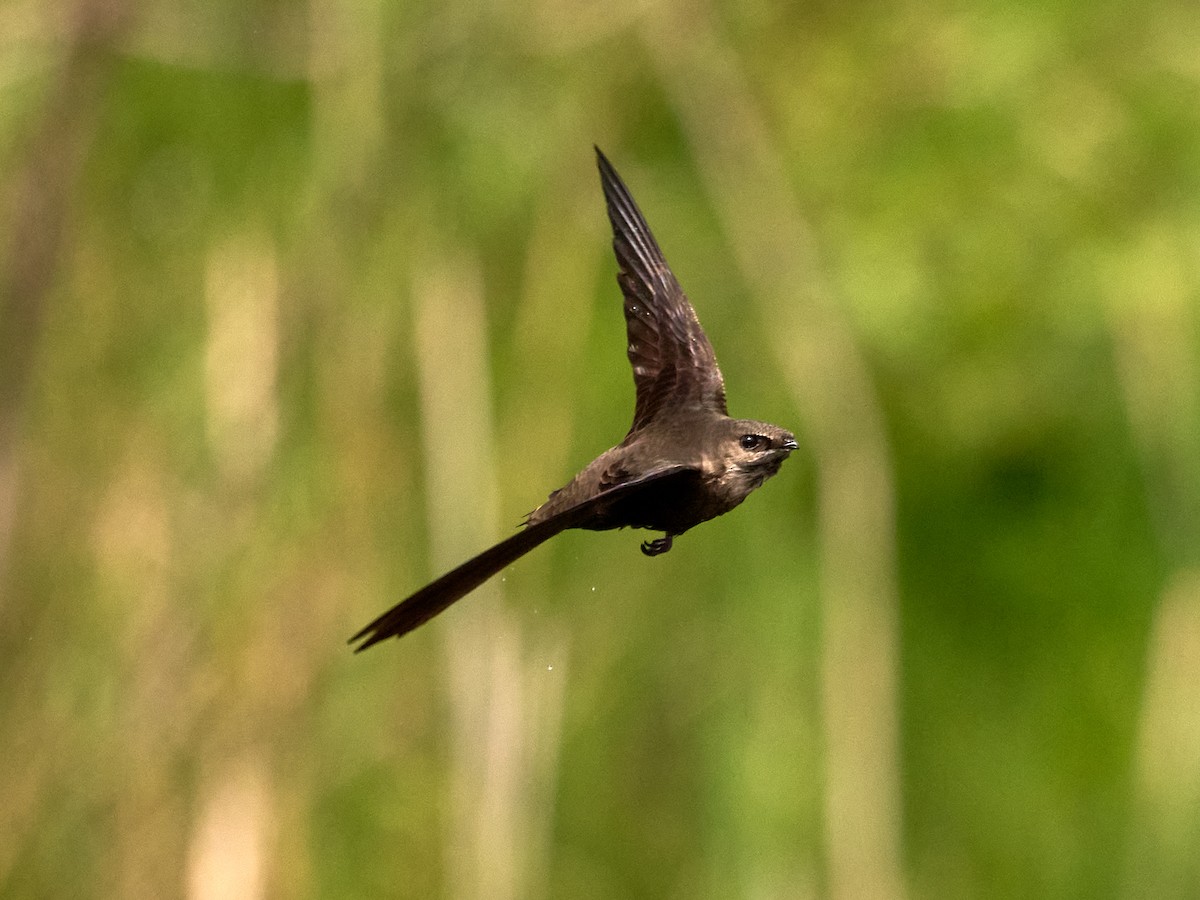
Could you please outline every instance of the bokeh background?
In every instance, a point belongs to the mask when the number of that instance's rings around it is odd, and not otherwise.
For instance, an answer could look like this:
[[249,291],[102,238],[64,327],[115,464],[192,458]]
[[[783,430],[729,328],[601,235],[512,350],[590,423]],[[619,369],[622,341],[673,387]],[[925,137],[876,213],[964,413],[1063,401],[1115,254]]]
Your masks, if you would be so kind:
[[[720,2],[168,2],[8,0],[0,9],[0,889],[2,897],[809,898],[1200,897],[1200,9],[1193,2]],[[592,143],[600,144],[629,183],[708,330],[727,377],[732,412],[792,426],[803,446],[778,476],[736,512],[686,535],[666,557],[643,558],[637,532],[564,534],[416,634],[354,657],[345,638],[427,579],[497,539],[629,426],[633,391]]]

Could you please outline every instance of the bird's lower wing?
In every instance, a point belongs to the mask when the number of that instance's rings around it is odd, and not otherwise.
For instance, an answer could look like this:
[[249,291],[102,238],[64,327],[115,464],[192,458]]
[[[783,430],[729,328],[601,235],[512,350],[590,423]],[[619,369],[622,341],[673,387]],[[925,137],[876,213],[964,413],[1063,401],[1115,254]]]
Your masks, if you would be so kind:
[[615,505],[631,498],[650,484],[659,484],[667,479],[683,477],[694,472],[690,467],[673,466],[660,469],[606,490],[523,530],[477,555],[424,587],[384,613],[349,639],[351,644],[361,641],[354,652],[360,652],[381,641],[406,634],[432,618],[519,558],[563,530],[589,525],[603,518]]

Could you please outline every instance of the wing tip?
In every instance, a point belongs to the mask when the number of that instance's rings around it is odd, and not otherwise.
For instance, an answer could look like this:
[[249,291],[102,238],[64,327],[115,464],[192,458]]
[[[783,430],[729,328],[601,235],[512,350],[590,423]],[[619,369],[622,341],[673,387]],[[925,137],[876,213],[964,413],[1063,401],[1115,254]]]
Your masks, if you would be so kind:
[[[607,213],[613,230],[614,245],[619,261],[636,263],[639,277],[650,283],[658,276],[660,269],[669,269],[664,256],[655,239],[649,225],[625,183],[615,168],[597,145],[593,145],[595,151]],[[627,244],[627,260],[621,260],[621,242]]]
[[611,201],[621,197],[621,194],[628,194],[628,190],[614,167],[598,145],[593,144],[593,148],[596,155],[596,162],[601,178],[602,186],[607,198]]

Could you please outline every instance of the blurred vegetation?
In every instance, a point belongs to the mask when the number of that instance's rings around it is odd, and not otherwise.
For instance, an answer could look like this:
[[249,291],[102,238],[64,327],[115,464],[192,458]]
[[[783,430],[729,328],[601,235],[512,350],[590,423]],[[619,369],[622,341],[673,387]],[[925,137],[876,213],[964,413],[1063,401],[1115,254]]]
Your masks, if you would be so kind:
[[[184,4],[10,0],[0,12],[0,254],[0,897],[1197,897],[1200,883],[1200,9],[1191,3],[1089,4],[453,3]],[[628,427],[633,396],[592,143],[602,146],[629,183],[708,330],[728,380],[732,412],[795,426],[804,449],[746,506],[685,536],[665,558],[644,559],[632,533],[567,533],[413,636],[354,657],[344,639],[427,578],[495,540]]]

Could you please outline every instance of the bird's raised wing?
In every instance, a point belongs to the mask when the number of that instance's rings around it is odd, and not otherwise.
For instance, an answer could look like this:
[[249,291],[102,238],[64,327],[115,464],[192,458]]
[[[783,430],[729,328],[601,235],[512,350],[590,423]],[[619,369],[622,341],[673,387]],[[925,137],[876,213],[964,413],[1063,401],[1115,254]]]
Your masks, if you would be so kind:
[[601,151],[596,147],[597,160],[613,235],[613,246],[619,265],[618,282],[623,293],[628,340],[628,356],[633,369],[636,391],[636,405],[631,435],[663,412],[683,406],[700,406],[727,415],[723,379],[713,350],[689,302],[626,186]]
[[361,642],[354,650],[360,652],[381,641],[406,634],[435,616],[513,562],[561,531],[577,527],[610,528],[632,523],[627,520],[647,491],[680,486],[697,477],[697,470],[686,466],[667,466],[606,489],[543,520],[526,526],[522,530],[472,558],[424,587],[381,615],[349,639],[349,643]]

